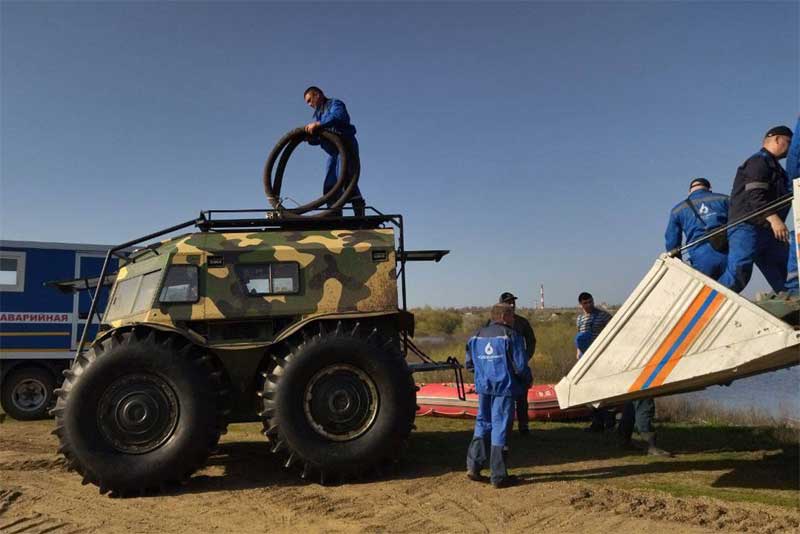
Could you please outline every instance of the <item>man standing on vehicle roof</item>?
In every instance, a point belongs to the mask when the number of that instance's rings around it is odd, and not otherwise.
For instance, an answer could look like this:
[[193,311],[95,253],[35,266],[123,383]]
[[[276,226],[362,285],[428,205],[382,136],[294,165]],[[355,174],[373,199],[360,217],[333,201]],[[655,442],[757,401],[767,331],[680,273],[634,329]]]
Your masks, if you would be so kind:
[[[499,298],[499,302],[510,306],[514,315],[513,328],[516,333],[522,337],[525,343],[525,349],[526,361],[529,362],[535,352],[536,340],[534,331],[529,321],[525,318],[516,313],[516,308],[515,303],[518,298],[509,292],[503,292]],[[516,415],[518,426],[518,430],[521,435],[529,435],[529,421],[528,412],[529,408],[526,388],[526,390],[523,394],[515,398]]]
[[469,445],[467,453],[467,477],[475,481],[485,480],[480,474],[488,459],[491,473],[491,483],[496,489],[514,485],[518,478],[507,473],[506,448],[507,434],[513,423],[514,398],[524,393],[532,383],[531,371],[527,364],[524,341],[513,329],[514,312],[510,305],[499,303],[493,306],[491,312],[491,324],[482,327],[468,341],[466,347],[466,368],[475,372],[475,388],[478,395],[478,410],[473,438]]
[[[360,163],[358,143],[355,136],[356,128],[351,123],[345,104],[340,100],[326,97],[324,93],[319,87],[311,86],[304,91],[304,99],[307,104],[314,109],[313,121],[305,126],[306,131],[311,137],[308,143],[314,145],[319,144],[328,155],[328,160],[326,164],[326,174],[323,186],[323,194],[328,193],[337,182],[339,171],[339,157],[336,145],[313,135],[321,129],[340,135],[349,151],[348,157],[351,174]],[[353,207],[355,216],[365,216],[365,202],[357,184],[349,200]],[[329,207],[341,196],[341,192],[328,202]]]
[[[682,244],[682,234],[686,235],[686,243],[690,243],[702,237],[710,231],[726,224],[728,218],[729,196],[712,192],[710,182],[705,178],[698,177],[691,180],[689,188],[689,196],[672,209],[665,235],[665,247],[667,252],[680,248]],[[692,267],[712,278],[718,279],[727,267],[727,240],[723,231],[719,236],[706,241],[691,248],[689,263]]]
[[[789,232],[784,222],[790,208],[786,206],[738,225],[728,230],[729,251],[727,267],[719,282],[737,292],[741,292],[750,280],[754,263],[758,266],[775,293],[783,290],[787,274]],[[772,128],[766,133],[761,150],[746,160],[737,170],[730,201],[729,220],[735,220],[760,210],[789,193],[787,175],[778,162],[787,155],[792,139],[792,130],[785,125]]]

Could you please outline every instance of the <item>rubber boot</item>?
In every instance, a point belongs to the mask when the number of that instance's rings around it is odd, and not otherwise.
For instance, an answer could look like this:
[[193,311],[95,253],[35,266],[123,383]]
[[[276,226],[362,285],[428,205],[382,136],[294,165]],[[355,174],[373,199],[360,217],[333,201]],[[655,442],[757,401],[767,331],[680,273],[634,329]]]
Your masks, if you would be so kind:
[[647,455],[653,456],[670,457],[673,455],[669,452],[661,449],[656,446],[656,436],[655,432],[648,432],[646,433],[641,433],[642,438],[647,442]]
[[366,214],[366,204],[363,198],[352,199],[352,203],[354,214],[354,216],[359,217],[364,217]]

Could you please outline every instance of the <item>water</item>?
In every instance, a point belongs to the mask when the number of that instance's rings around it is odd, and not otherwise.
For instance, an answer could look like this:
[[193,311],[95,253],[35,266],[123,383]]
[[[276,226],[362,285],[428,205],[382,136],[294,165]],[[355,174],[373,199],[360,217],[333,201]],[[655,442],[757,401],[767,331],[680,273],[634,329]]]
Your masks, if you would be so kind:
[[759,375],[735,381],[729,386],[713,386],[701,391],[686,394],[686,398],[693,398],[710,401],[733,410],[749,410],[753,408],[777,419],[789,419],[795,422],[800,422],[800,366],[793,367]]

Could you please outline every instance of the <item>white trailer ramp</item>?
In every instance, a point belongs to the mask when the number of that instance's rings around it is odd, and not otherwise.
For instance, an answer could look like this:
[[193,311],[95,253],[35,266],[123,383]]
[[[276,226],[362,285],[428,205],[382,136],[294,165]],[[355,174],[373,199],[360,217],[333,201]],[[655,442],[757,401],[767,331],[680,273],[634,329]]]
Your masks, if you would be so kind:
[[[608,405],[627,400],[691,391],[800,363],[800,330],[770,314],[765,310],[680,261],[664,254],[659,259],[585,354],[555,387],[561,409],[565,409],[585,404]],[[797,220],[800,210],[800,178],[795,181],[794,213]]]

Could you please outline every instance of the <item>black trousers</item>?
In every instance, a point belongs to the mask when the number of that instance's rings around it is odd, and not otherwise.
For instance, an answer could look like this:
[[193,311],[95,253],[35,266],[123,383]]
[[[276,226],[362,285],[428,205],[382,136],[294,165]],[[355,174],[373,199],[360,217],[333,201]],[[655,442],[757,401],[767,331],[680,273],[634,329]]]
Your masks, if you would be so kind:
[[599,430],[606,429],[613,429],[615,422],[615,414],[612,412],[605,408],[592,408],[591,421],[591,427]]
[[518,425],[518,429],[522,430],[524,429],[528,429],[529,421],[528,411],[529,407],[527,395],[527,391],[522,395],[515,398],[516,417]]

